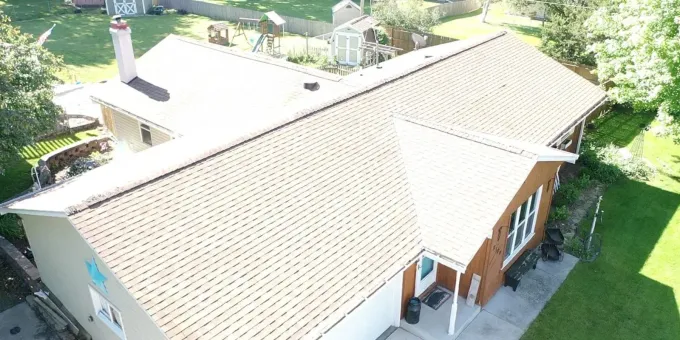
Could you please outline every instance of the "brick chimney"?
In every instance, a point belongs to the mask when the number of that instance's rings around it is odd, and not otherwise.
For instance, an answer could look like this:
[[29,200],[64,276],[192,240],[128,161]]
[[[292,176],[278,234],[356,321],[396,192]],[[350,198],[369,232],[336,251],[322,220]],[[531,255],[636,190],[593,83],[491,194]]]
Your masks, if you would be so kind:
[[137,77],[136,64],[131,38],[131,30],[126,22],[122,19],[120,15],[116,15],[111,22],[109,31],[112,37],[120,78],[121,82],[128,83]]

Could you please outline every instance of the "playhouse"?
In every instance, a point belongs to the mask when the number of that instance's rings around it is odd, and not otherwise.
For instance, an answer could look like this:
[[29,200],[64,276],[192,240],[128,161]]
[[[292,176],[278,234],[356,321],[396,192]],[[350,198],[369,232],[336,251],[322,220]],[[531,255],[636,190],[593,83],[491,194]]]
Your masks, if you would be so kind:
[[258,20],[261,34],[254,46],[251,52],[256,52],[261,51],[271,55],[281,55],[281,38],[284,33],[284,24],[287,22],[273,10],[262,15],[262,17]]

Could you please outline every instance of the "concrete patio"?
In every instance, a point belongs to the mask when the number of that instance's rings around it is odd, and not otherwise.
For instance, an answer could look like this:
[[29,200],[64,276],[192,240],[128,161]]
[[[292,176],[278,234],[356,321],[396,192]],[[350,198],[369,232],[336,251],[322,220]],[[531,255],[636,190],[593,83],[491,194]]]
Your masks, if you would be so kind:
[[[462,329],[455,338],[459,340],[487,340],[491,339],[506,340],[519,340],[552,296],[559,288],[578,261],[578,259],[566,253],[562,262],[545,262],[539,260],[536,270],[530,270],[523,278],[516,292],[509,287],[501,287],[488,303]],[[438,332],[418,333],[413,326],[438,328],[440,325],[430,325],[425,319],[430,315],[425,309],[432,309],[427,306],[423,305],[421,312],[420,324],[416,325],[407,325],[402,319],[402,328],[393,333],[387,340],[450,340],[454,338],[447,335],[448,312],[447,319],[439,321],[444,331],[442,335]],[[452,302],[448,302],[449,310]],[[460,319],[464,319],[460,315],[456,325]],[[442,306],[439,310],[446,307]]]
[[[456,335],[448,335],[448,327],[453,303],[453,299],[450,297],[436,310],[423,303],[421,306],[420,323],[413,325],[409,324],[403,318],[401,321],[401,328],[416,336],[425,340],[452,340],[464,330],[475,318],[482,308],[478,304],[471,307],[467,305],[463,297],[458,296],[458,304],[456,320]],[[442,288],[444,290],[453,295],[452,291]]]
[[58,340],[59,338],[43,321],[39,319],[33,310],[25,301],[0,313],[0,339],[5,340]]

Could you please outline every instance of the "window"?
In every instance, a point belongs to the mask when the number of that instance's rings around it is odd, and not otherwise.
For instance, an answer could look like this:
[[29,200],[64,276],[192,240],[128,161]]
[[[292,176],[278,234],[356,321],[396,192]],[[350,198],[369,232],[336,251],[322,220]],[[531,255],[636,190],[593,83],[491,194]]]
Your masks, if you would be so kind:
[[122,319],[120,311],[116,308],[97,291],[93,287],[89,286],[89,288],[95,311],[98,317],[114,331],[121,339],[125,339],[123,328]]
[[536,217],[540,200],[542,185],[536,192],[527,199],[511,216],[506,246],[504,261],[504,266],[524,247],[534,234]]
[[144,143],[151,146],[152,144],[151,131],[149,126],[145,124],[140,124],[140,129],[142,141]]
[[421,280],[425,278],[429,274],[433,271],[434,267],[434,261],[431,259],[427,257],[423,257],[422,261],[421,276]]

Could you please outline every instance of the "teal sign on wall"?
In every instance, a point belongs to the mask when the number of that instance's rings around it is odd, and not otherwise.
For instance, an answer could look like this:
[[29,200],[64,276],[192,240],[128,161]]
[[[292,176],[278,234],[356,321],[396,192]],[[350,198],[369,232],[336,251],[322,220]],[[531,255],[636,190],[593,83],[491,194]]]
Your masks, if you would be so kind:
[[107,279],[99,270],[96,263],[94,256],[91,261],[86,261],[87,269],[93,283],[98,288],[105,293],[109,293],[108,292],[104,283]]

